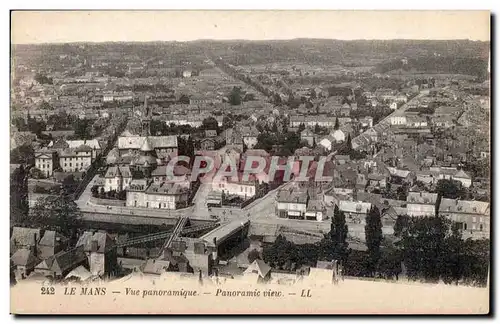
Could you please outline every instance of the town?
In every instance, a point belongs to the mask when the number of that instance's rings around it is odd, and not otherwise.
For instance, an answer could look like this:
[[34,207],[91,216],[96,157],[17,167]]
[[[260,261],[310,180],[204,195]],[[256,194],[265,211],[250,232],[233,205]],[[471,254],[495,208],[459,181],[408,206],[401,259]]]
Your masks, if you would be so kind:
[[211,41],[140,43],[91,43],[12,45],[10,188],[10,264],[12,284],[23,280],[68,281],[120,280],[139,275],[154,278],[167,275],[222,280],[244,277],[255,281],[289,284],[301,280],[334,284],[341,278],[369,278],[381,280],[413,280],[486,286],[490,255],[490,107],[489,42],[458,41],[350,41],[299,39],[284,41]]

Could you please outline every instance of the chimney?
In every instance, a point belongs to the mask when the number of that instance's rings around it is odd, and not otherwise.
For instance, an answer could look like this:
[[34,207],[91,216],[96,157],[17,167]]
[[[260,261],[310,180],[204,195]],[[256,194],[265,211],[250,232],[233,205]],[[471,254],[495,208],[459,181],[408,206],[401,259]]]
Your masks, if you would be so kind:
[[98,241],[96,240],[92,240],[91,243],[91,252],[97,252],[98,248]]

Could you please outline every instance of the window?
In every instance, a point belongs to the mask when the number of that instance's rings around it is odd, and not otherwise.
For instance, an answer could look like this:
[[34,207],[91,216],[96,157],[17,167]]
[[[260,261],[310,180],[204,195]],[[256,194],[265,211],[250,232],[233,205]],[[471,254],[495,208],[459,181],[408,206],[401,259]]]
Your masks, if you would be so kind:
[[474,215],[472,218],[472,222],[475,223],[476,222],[476,218]]
[[482,231],[483,231],[483,224],[480,224],[479,226],[479,230]]
[[472,230],[475,230],[476,229],[476,225],[474,224],[472,224]]
[[68,164],[64,163],[64,167],[67,167],[67,165]]
[[[483,217],[480,217],[479,219],[481,224],[482,223],[483,223]],[[482,226],[483,225],[481,225],[481,226]]]
[[464,223],[464,230],[467,230],[467,223]]

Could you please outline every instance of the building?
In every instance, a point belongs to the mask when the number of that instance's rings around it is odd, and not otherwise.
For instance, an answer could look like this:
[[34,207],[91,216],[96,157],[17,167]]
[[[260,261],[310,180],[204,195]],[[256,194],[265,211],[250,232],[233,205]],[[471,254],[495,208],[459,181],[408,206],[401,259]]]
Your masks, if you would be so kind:
[[56,151],[47,149],[43,149],[41,150],[35,151],[35,167],[43,173],[45,177],[52,177],[53,173],[57,166]]
[[46,230],[38,243],[38,247],[39,255],[41,259],[45,259],[58,253],[66,248],[68,244],[69,240],[62,235],[54,231]]
[[338,206],[340,211],[344,212],[346,218],[346,222],[350,223],[361,224],[365,225],[366,221],[366,216],[371,208],[372,204],[367,202],[357,201],[352,201],[340,200]]
[[64,172],[81,172],[86,170],[92,164],[93,158],[93,152],[92,148],[86,145],[82,145],[77,148],[69,148],[59,151],[59,165]]
[[184,70],[182,73],[183,78],[190,78],[192,75],[192,71],[190,70]]
[[98,140],[97,139],[94,139],[90,140],[66,140],[66,144],[67,143],[69,148],[76,149],[81,147],[84,146],[91,149],[92,162],[93,161],[94,161],[101,152],[102,150]]
[[155,150],[157,155],[160,156],[168,154],[172,154],[176,155],[178,151],[178,147],[177,136],[120,136],[118,139],[118,150],[120,151],[120,155],[137,153],[145,143],[147,139],[151,148]]
[[390,119],[390,124],[394,126],[404,126],[407,124],[407,120],[406,116],[391,116]]
[[310,145],[310,147],[314,146],[314,140],[315,138],[314,134],[311,129],[307,128],[305,128],[301,133],[301,141],[306,141],[309,147]]
[[212,182],[212,190],[216,192],[223,192],[227,196],[235,195],[240,197],[246,199],[250,198],[256,195],[258,187],[258,183],[256,179],[250,175],[248,181],[244,181],[241,179],[234,180],[230,177],[222,177],[218,182],[215,178]]
[[71,271],[80,266],[87,268],[88,266],[88,259],[86,255],[84,250],[84,246],[80,245],[67,251],[61,251],[45,259],[41,262],[35,266],[34,271],[47,277],[61,279],[66,277]]
[[408,216],[415,217],[436,216],[436,207],[438,195],[437,193],[419,192],[409,192],[407,196],[407,208]]
[[417,116],[408,116],[406,119],[406,126],[412,128],[424,128],[428,127],[428,123],[426,118],[425,117]]
[[338,129],[331,133],[331,135],[337,144],[345,141],[346,137],[346,136],[343,130]]
[[93,276],[97,276],[104,277],[115,271],[117,264],[117,254],[115,246],[115,241],[110,237],[108,233],[99,231],[94,233],[87,231],[82,234],[77,242],[76,247],[82,246],[86,256],[87,256],[90,267],[90,271]]
[[244,143],[248,149],[253,149],[254,146],[257,145],[259,132],[255,127],[244,127],[241,131],[242,138]]
[[142,181],[132,181],[127,190],[126,206],[131,207],[136,207],[160,209],[168,209],[172,210],[185,207],[187,204],[189,190],[181,184],[175,183],[168,183],[164,182],[160,183],[152,183],[148,186],[146,181]]
[[122,191],[127,189],[130,184],[132,180],[132,174],[130,168],[127,166],[110,166],[107,171],[104,178],[104,191],[108,192],[113,190],[117,192]]
[[490,237],[490,205],[488,202],[474,201],[469,201],[443,198],[439,206],[439,215],[447,218],[457,223],[464,232],[464,236],[481,237]]
[[293,187],[285,189],[279,190],[276,199],[276,212],[277,216],[281,218],[300,219],[305,219],[305,216],[309,199],[308,191],[303,189]]

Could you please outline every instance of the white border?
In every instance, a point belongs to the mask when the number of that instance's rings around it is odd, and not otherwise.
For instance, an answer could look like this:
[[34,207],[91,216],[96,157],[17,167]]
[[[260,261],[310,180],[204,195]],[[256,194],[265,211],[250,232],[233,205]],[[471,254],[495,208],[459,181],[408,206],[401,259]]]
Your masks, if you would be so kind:
[[[491,10],[495,13],[499,13],[500,1],[486,0],[459,0],[443,2],[438,2],[434,0],[404,1],[361,1],[357,0],[343,1],[333,1],[329,2],[317,0],[299,1],[277,1],[255,0],[245,4],[234,1],[220,1],[186,0],[173,3],[166,3],[162,1],[151,1],[147,0],[135,1],[129,1],[105,2],[101,0],[73,1],[32,1],[2,1],[0,15],[2,19],[2,44],[9,45],[9,9],[147,9],[276,9],[356,9],[371,10],[376,9],[409,10],[437,10],[444,9]],[[2,106],[0,119],[4,123],[0,130],[2,134],[0,140],[2,151],[6,153],[1,155],[2,166],[0,170],[1,183],[3,183],[1,195],[4,211],[2,219],[4,223],[2,227],[5,231],[4,242],[1,247],[3,264],[0,275],[4,286],[2,290],[3,299],[2,320],[13,321],[13,317],[8,315],[10,307],[8,302],[10,297],[7,276],[9,248],[7,244],[9,223],[8,211],[9,183],[8,162],[9,132],[8,124],[9,116],[9,63],[9,54],[8,50],[2,50],[0,64],[2,79]],[[496,137],[494,151],[500,152],[500,139]],[[500,193],[497,192],[491,201],[500,201]],[[494,230],[499,231],[500,221],[496,221]],[[497,116],[493,127],[500,127]],[[42,318],[40,321],[47,322],[53,319]],[[440,323],[442,319],[434,319],[430,321]],[[105,319],[109,321],[123,321],[119,319]],[[220,318],[213,318],[209,321],[220,321]],[[194,320],[183,318],[182,322]],[[256,318],[260,321],[267,321],[268,319]],[[289,322],[291,318],[280,319]],[[495,33],[495,43],[499,38]],[[498,84],[494,90],[498,94]],[[340,319],[334,318],[335,321],[345,321]],[[91,317],[92,322],[98,320]],[[493,180],[496,184],[497,175]],[[329,317],[322,320],[330,321]],[[70,321],[66,317],[63,321]],[[159,318],[154,320],[163,321]]]

